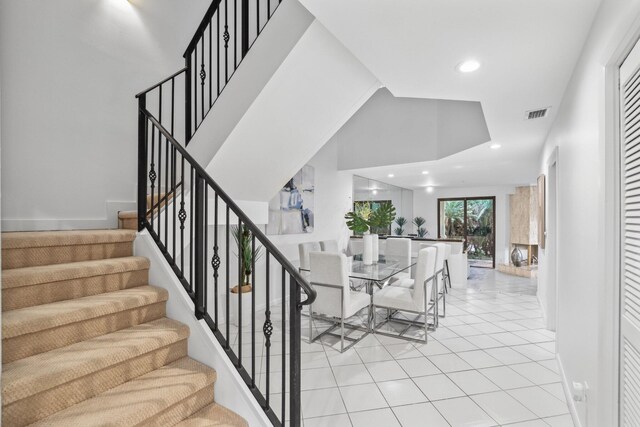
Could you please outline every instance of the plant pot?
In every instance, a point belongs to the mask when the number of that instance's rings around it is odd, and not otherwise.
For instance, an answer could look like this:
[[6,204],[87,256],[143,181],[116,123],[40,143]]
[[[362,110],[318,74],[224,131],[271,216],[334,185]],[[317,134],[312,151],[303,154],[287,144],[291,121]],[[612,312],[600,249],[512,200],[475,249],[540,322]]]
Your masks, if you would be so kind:
[[373,263],[377,263],[379,258],[379,238],[378,234],[373,234],[372,237],[373,237],[372,244],[372,259]]
[[[243,328],[251,325],[251,306],[252,298],[251,285],[246,284],[242,286],[242,291],[239,296],[242,300],[242,316],[241,323]],[[232,289],[237,292],[230,292],[229,298],[230,300],[230,321],[232,325],[239,326],[239,297],[237,291],[238,287],[237,286]]]
[[363,237],[363,262],[365,265],[369,265],[373,264],[373,245],[374,235],[370,234],[364,234]]

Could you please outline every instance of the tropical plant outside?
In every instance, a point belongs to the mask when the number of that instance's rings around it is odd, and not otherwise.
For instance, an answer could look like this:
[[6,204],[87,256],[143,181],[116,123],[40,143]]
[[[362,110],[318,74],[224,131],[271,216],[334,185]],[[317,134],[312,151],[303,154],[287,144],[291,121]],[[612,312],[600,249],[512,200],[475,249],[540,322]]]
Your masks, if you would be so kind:
[[467,200],[467,249],[468,257],[474,259],[492,259],[494,256],[494,252],[493,211],[494,208],[492,199],[481,199],[477,200]]
[[451,200],[441,201],[441,220],[443,224],[444,237],[451,238],[464,238],[466,235],[467,251],[469,259],[492,259],[494,256],[494,248],[493,215],[494,206],[493,199],[472,199],[467,201],[466,220],[466,229],[465,226],[465,217],[464,200]]

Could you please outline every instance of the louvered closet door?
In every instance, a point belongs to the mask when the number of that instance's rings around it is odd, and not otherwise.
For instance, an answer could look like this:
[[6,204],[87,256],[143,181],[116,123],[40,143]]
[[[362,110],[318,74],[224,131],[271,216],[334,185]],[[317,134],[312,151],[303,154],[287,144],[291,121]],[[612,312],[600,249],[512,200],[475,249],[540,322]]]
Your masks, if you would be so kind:
[[632,427],[640,426],[640,48],[637,44],[620,68],[621,128],[621,160],[620,164],[621,180],[621,251],[621,302],[620,313],[621,317],[620,366],[620,425]]

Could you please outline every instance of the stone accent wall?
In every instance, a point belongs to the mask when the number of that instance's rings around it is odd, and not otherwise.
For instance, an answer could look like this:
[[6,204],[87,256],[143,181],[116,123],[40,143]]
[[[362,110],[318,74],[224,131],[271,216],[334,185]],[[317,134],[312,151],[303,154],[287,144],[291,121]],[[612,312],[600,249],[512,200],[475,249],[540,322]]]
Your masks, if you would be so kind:
[[510,244],[533,245],[538,243],[537,224],[537,186],[516,187],[516,193],[510,196]]

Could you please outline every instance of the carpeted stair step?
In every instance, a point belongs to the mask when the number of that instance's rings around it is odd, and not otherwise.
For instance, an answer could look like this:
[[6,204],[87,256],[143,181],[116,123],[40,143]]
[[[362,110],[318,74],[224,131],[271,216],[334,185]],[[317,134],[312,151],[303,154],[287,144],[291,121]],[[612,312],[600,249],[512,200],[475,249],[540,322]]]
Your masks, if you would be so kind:
[[177,424],[175,427],[248,427],[248,423],[241,417],[237,414],[222,406],[215,403],[212,403],[194,414],[185,420]]
[[125,257],[60,264],[12,269],[2,271],[2,311],[6,311],[115,291],[148,284],[148,271],[150,263],[145,257]]
[[170,363],[187,356],[187,341],[190,329],[184,324],[165,318],[129,328],[3,365],[2,396],[3,400],[2,421],[3,425],[20,426],[30,424]]
[[129,289],[15,310],[2,312],[2,353],[3,363],[7,363],[126,328],[158,319],[165,316],[165,303],[168,298],[167,290],[150,286],[141,286]]
[[59,427],[80,426],[85,427],[96,426],[172,426],[190,416],[213,402],[213,387],[216,377],[214,370],[192,359],[186,357],[107,391],[97,396],[58,412],[32,425],[35,426]]
[[137,211],[118,211],[119,225],[119,229],[138,230],[138,215]]
[[2,269],[8,269],[102,259],[126,257],[133,255],[133,241],[137,233],[132,230],[80,230],[74,231],[13,232],[2,233]]

